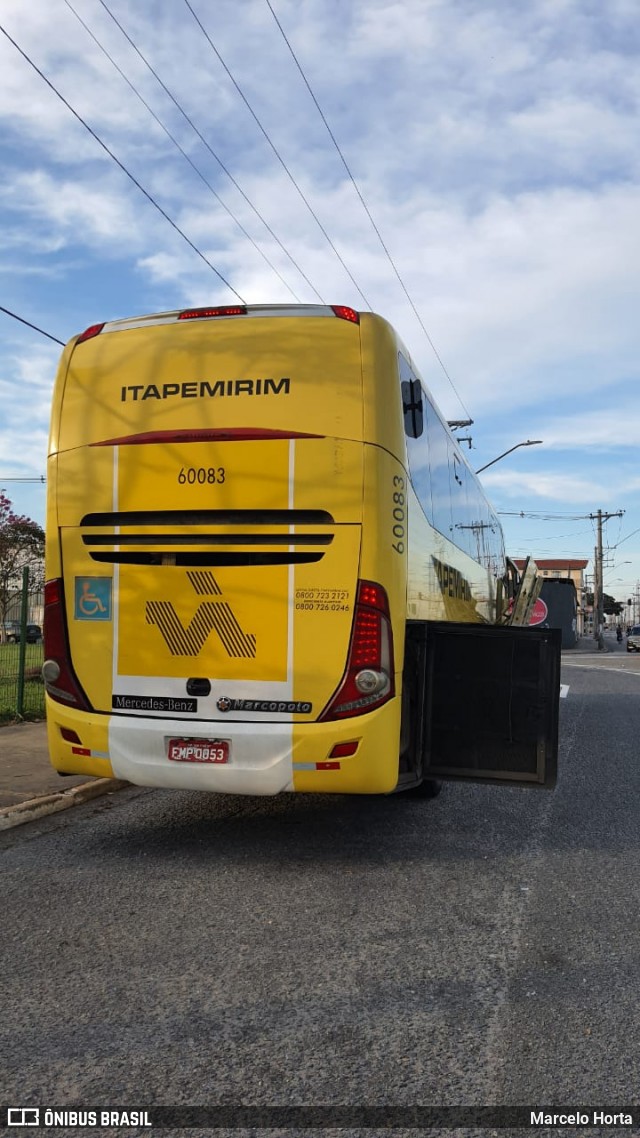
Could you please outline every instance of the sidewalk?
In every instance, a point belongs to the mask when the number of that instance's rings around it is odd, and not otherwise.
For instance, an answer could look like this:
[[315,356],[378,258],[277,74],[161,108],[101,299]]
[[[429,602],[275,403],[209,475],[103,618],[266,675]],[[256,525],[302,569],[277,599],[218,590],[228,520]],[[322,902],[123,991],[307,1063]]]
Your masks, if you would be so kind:
[[59,793],[90,780],[85,776],[60,776],[50,764],[47,743],[46,725],[44,721],[21,723],[0,728],[0,808],[7,807],[38,797]]
[[72,776],[60,776],[50,764],[47,743],[46,722],[22,722],[0,728],[0,831],[71,806],[128,785],[120,780],[92,778],[86,775]]

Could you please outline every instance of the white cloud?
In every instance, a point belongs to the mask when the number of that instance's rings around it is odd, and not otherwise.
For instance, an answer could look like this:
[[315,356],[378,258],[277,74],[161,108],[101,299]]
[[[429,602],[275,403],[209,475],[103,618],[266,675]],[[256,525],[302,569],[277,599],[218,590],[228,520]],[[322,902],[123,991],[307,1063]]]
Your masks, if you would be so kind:
[[[636,118],[639,89],[635,4],[617,0],[600,7],[569,0],[474,3],[470,0],[278,0],[274,5],[433,341],[477,423],[475,443],[490,457],[519,438],[540,437],[554,452],[553,469],[532,476],[501,466],[483,476],[483,482],[511,503],[542,500],[590,505],[613,501],[629,439],[638,434],[640,203]],[[6,305],[53,333],[75,330],[96,319],[233,297],[127,179],[4,37],[0,37],[3,279]],[[420,329],[264,1],[219,0],[195,7],[368,300],[395,324],[448,416],[460,415],[460,406]],[[212,197],[62,0],[4,0],[2,23],[195,244],[251,303],[289,300],[287,289]],[[113,11],[325,300],[362,305],[358,293],[301,201],[191,16],[166,0],[113,1]],[[315,299],[312,292],[96,0],[71,0],[79,13],[303,301]],[[31,393],[40,423],[56,363],[21,333],[21,356],[4,317],[2,445],[23,454],[12,392]],[[624,490],[629,511],[640,510],[640,488],[625,464]]]
[[570,505],[577,504],[592,504],[605,497],[608,503],[618,491],[614,487],[604,490],[600,480],[569,475],[563,470],[540,472],[527,472],[511,469],[482,474],[482,482],[492,495],[498,489],[506,498],[522,500],[523,495]]
[[[636,439],[640,438],[640,406],[637,398],[633,402],[629,399],[616,402],[615,406],[584,412],[577,410],[575,414],[550,420],[541,428],[546,446],[565,450],[572,449],[593,448],[611,450],[627,447],[632,448],[634,458],[637,454]],[[635,485],[640,484],[636,479]]]
[[[23,217],[26,222],[44,223],[54,229],[56,237],[49,237],[50,248],[59,248],[64,244],[83,242],[89,244],[97,242],[104,248],[113,245],[114,240],[130,244],[136,235],[136,215],[131,203],[114,187],[97,186],[84,180],[59,179],[41,169],[19,174],[4,195],[4,201]],[[113,182],[110,170],[107,182]]]

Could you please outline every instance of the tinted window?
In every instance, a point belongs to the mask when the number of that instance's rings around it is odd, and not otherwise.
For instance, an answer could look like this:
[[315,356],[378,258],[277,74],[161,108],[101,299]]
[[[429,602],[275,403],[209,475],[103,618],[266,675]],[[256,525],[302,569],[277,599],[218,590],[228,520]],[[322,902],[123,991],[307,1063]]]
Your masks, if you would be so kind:
[[417,439],[422,436],[424,427],[423,412],[423,394],[419,379],[415,377],[406,359],[399,353],[399,364],[405,433],[407,437]]
[[451,539],[453,534],[452,527],[450,472],[450,454],[453,455],[453,445],[447,430],[430,403],[427,408],[427,431],[433,523],[436,529]]
[[487,502],[479,482],[461,455],[448,427],[444,424],[410,365],[403,355],[398,354],[409,469],[412,484],[426,517],[435,528],[475,560],[499,575],[504,569],[504,553],[500,523]]
[[424,428],[425,411],[429,415],[430,406],[419,380],[413,372],[407,360],[399,353],[399,366],[405,428],[410,475],[412,484],[427,518],[433,524],[429,442],[427,432]]

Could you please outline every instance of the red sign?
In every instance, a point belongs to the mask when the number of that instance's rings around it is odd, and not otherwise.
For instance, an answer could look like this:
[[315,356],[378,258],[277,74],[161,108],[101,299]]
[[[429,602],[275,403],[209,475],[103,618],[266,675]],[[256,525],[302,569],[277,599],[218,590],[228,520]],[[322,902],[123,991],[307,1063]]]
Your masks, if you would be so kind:
[[538,598],[533,607],[529,621],[529,625],[538,625],[544,623],[548,615],[548,608],[545,602],[540,598]]

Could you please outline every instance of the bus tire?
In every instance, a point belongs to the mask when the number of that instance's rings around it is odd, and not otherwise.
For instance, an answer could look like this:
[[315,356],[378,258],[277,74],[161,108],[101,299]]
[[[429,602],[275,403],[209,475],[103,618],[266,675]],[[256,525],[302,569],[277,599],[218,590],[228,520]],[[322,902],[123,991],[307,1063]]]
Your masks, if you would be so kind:
[[405,795],[423,799],[434,799],[440,794],[442,787],[442,782],[431,779],[425,779],[419,784],[404,791]]

